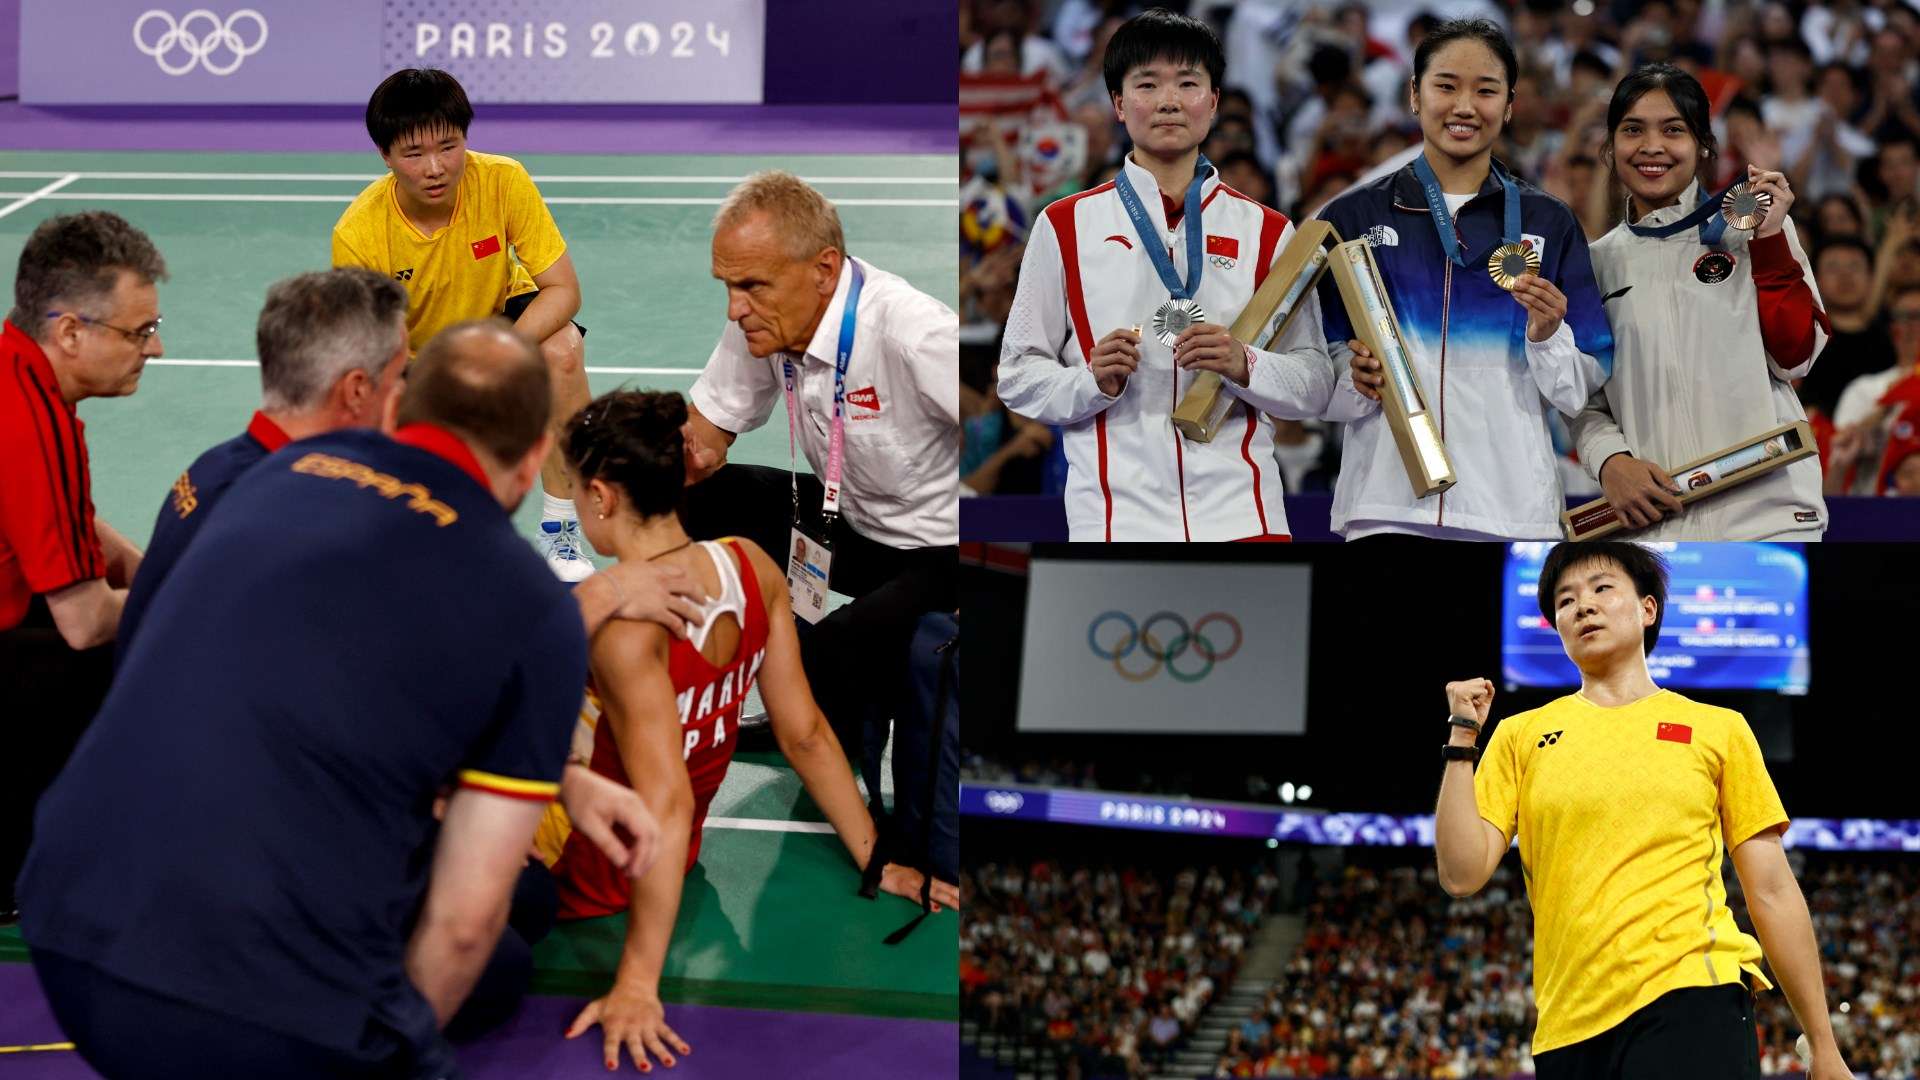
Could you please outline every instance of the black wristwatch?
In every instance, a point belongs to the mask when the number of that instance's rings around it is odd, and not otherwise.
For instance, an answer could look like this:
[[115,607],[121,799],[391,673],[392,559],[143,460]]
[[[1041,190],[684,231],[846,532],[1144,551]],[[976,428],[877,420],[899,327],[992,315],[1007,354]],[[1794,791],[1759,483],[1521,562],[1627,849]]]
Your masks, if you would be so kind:
[[1460,746],[1448,743],[1443,745],[1443,757],[1447,762],[1462,761],[1477,762],[1480,756],[1480,748],[1476,746]]
[[1450,714],[1448,720],[1449,725],[1469,729],[1477,735],[1482,731],[1481,723],[1473,719]]

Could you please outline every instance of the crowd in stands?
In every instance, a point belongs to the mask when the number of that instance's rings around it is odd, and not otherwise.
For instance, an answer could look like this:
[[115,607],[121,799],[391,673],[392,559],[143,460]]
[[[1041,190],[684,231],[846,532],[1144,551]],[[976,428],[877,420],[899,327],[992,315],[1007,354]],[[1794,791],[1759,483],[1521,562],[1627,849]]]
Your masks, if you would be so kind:
[[1141,1076],[1170,1058],[1192,1031],[1200,1014],[1232,985],[1247,944],[1271,906],[1279,880],[1269,869],[1208,866],[1167,869],[1049,859],[1025,863],[989,863],[962,869],[961,1013],[984,1029],[1045,1047],[1080,1076]]
[[[1213,1075],[1223,1077],[1507,1078],[1534,1074],[1528,1043],[1536,1020],[1531,982],[1531,917],[1516,857],[1510,855],[1481,893],[1455,901],[1440,888],[1432,862],[1422,857],[1380,869],[1350,866],[1319,882],[1305,911],[1305,937],[1287,972],[1267,993],[1263,1007],[1234,1031]],[[1834,1031],[1855,1074],[1890,1080],[1920,1078],[1920,862],[1888,860],[1869,865],[1836,856],[1792,854],[1820,944]],[[1800,1029],[1778,990],[1761,994],[1758,1018],[1763,1076],[1804,1075],[1793,1045]],[[1730,899],[1740,925],[1752,928],[1734,875],[1728,874]]]
[[[1832,337],[1799,390],[1820,441],[1828,494],[1920,494],[1920,377],[1920,71],[1920,12],[1900,0],[1816,3],[1656,0],[1641,3],[1471,2],[1445,4],[1250,0],[1235,5],[1164,0],[1160,5],[1214,21],[1228,60],[1215,127],[1201,148],[1229,185],[1301,222],[1375,169],[1395,169],[1421,140],[1405,91],[1414,49],[1439,16],[1485,16],[1504,26],[1521,54],[1511,117],[1495,156],[1574,209],[1591,241],[1612,228],[1622,209],[1600,152],[1611,88],[1641,63],[1667,60],[1697,75],[1710,94],[1721,155],[1714,187],[1743,175],[1748,164],[1785,172],[1797,194],[1792,213],[1831,326]],[[1104,43],[1122,21],[1149,5],[1131,0],[965,0],[962,11],[960,88],[963,482],[967,493],[1056,491],[1064,479],[1053,432],[1008,413],[994,393],[998,340],[1013,299],[1027,227],[1051,200],[1109,180],[1128,147],[1101,76]],[[1275,455],[1289,493],[1329,490],[1338,467],[1341,424],[1281,421]],[[1598,487],[1570,459],[1561,471],[1568,494],[1598,494]]]

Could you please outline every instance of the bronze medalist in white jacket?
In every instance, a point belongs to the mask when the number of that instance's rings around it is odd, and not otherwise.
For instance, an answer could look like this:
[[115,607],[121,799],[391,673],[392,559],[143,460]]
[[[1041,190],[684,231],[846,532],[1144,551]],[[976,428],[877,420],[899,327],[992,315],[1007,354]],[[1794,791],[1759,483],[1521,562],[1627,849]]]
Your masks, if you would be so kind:
[[[1671,470],[1806,415],[1790,380],[1805,377],[1828,337],[1813,271],[1789,218],[1781,234],[1759,241],[1749,232],[1727,229],[1720,242],[1727,258],[1715,259],[1692,227],[1664,238],[1636,235],[1623,221],[1591,246],[1595,277],[1615,336],[1614,375],[1571,424],[1579,459],[1596,479],[1608,458],[1623,451]],[[1827,523],[1818,456],[1806,458],[1690,505],[1632,536],[1637,540],[1692,541],[1820,540]],[[1780,293],[1794,262],[1811,300],[1775,297],[1776,315],[1811,321],[1794,335],[1796,350],[1812,345],[1802,356],[1774,356],[1763,332],[1762,291]],[[1658,228],[1691,213],[1699,199],[1698,180],[1672,205],[1644,215],[1636,225]]]

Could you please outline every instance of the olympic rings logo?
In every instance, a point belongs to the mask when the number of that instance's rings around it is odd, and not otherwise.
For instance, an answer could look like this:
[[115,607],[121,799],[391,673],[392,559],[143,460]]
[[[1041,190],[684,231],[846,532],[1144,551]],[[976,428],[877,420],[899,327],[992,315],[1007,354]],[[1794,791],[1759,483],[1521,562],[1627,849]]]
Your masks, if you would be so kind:
[[[1223,662],[1237,653],[1243,642],[1242,628],[1234,616],[1221,612],[1208,613],[1190,626],[1182,616],[1170,611],[1157,612],[1138,625],[1131,616],[1119,611],[1106,611],[1089,623],[1087,642],[1095,657],[1112,662],[1117,673],[1130,682],[1144,682],[1155,676],[1163,667],[1176,680],[1189,683],[1198,682],[1212,672],[1216,663]],[[1232,630],[1232,645],[1221,650],[1203,632],[1208,626],[1217,623]],[[1103,627],[1112,623],[1122,624],[1125,632],[1116,640],[1104,646],[1101,641]],[[1129,670],[1123,662],[1137,649],[1152,662],[1141,670]],[[1205,663],[1185,672],[1174,663],[1190,651]],[[1155,626],[1169,621],[1178,631],[1163,644],[1154,634]]]
[[985,796],[985,804],[990,811],[999,814],[1013,814],[1020,810],[1024,803],[1024,796],[1018,792],[997,790],[987,792]]
[[[212,10],[193,9],[178,20],[169,12],[158,9],[147,10],[133,24],[133,40],[140,52],[152,56],[161,70],[172,77],[184,75],[202,65],[212,76],[232,75],[244,59],[263,48],[268,36],[267,20],[254,9],[238,9],[223,22]],[[250,20],[258,29],[258,39],[248,44],[236,29],[246,20]],[[165,25],[157,39],[149,43],[144,32],[149,23],[156,20]],[[168,58],[177,53],[185,53],[184,63]],[[230,55],[230,60],[215,61],[216,54]],[[194,32],[202,22],[207,27],[204,33]]]

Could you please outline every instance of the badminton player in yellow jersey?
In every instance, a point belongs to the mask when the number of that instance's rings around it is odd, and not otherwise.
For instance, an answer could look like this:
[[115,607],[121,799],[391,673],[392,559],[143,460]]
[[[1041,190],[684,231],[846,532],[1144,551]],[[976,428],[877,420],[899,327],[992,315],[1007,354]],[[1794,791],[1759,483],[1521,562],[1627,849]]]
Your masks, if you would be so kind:
[[[1531,1048],[1540,1080],[1746,1080],[1760,1076],[1752,994],[1773,987],[1759,968],[1764,953],[1812,1047],[1811,1080],[1851,1078],[1833,1037],[1811,920],[1781,843],[1788,821],[1751,730],[1740,713],[1691,701],[1653,684],[1646,665],[1666,604],[1667,567],[1657,553],[1629,542],[1562,543],[1548,554],[1539,579],[1540,606],[1583,676],[1580,692],[1500,721],[1480,751],[1474,746],[1494,695],[1488,679],[1449,683],[1450,733],[1435,832],[1440,883],[1452,896],[1465,897],[1484,887],[1516,834],[1534,920],[1534,980],[1539,1019]],[[1722,863],[1730,850],[1759,941],[1740,930],[1727,906]]]
[[[370,184],[343,213],[331,233],[334,266],[363,266],[400,281],[407,288],[409,348],[414,354],[441,329],[457,322],[502,314],[520,336],[539,347],[553,378],[552,430],[556,432],[591,398],[584,368],[583,332],[572,320],[582,303],[579,282],[563,238],[526,169],[515,159],[468,150],[465,141],[473,110],[459,82],[442,70],[402,69],[389,77],[371,94],[366,113],[367,130],[391,173]],[[550,565],[563,580],[580,581],[594,569],[583,553],[570,479],[556,451],[544,464],[541,544]]]

